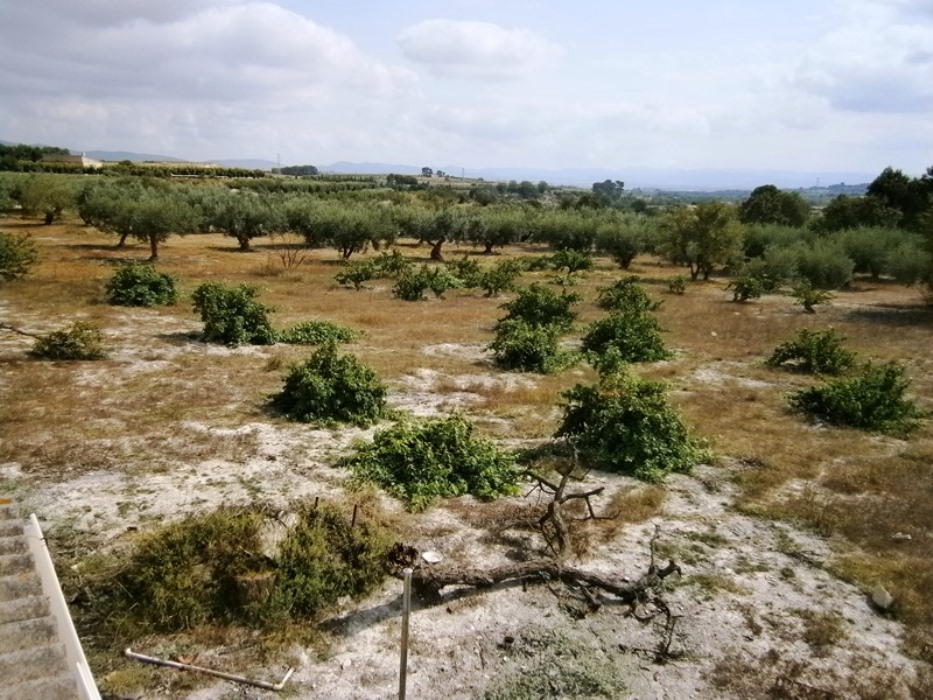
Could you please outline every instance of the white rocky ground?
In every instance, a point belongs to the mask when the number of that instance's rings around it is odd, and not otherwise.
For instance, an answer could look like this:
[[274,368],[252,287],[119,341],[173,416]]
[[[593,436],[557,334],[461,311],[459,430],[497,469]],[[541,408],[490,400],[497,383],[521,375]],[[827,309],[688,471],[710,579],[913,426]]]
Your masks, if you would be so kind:
[[[914,665],[900,653],[901,626],[875,611],[863,593],[826,572],[834,544],[782,524],[746,516],[732,509],[731,466],[699,468],[693,476],[672,476],[662,511],[647,522],[624,527],[609,541],[597,541],[572,565],[618,577],[637,578],[649,564],[649,543],[657,531],[657,550],[680,561],[684,576],[669,581],[662,595],[677,619],[667,659],[655,659],[666,619],[650,601],[635,612],[604,597],[601,609],[591,613],[574,592],[555,585],[501,586],[487,591],[449,590],[439,605],[416,603],[412,618],[408,694],[412,698],[536,697],[683,698],[762,697],[779,687],[786,697],[863,697],[866,682],[884,689],[878,697],[909,697],[905,685],[913,679]],[[58,483],[32,483],[17,463],[0,464],[0,477],[50,528],[69,528],[105,546],[145,523],[219,505],[262,499],[283,504],[303,496],[352,499],[342,487],[346,474],[328,465],[355,439],[372,431],[328,431],[256,421],[233,428],[212,426],[209,421],[179,423],[175,439],[207,432],[243,444],[238,459],[208,458],[140,477],[132,471],[92,471]],[[360,602],[345,601],[332,620],[334,640],[330,654],[322,657],[310,649],[295,649],[263,667],[242,669],[244,674],[278,680],[290,664],[297,668],[286,693],[288,697],[386,699],[397,693],[401,583],[390,579],[380,591]],[[447,563],[487,567],[508,562],[518,549],[526,553],[543,550],[538,536],[525,529],[506,530],[498,542],[469,515],[476,504],[463,499],[431,509],[418,518],[418,536],[407,544],[443,554]],[[479,379],[471,374],[463,392],[431,393],[435,382],[459,380],[418,369],[393,389],[393,405],[425,416],[469,405],[477,398],[467,388]],[[127,346],[119,353],[123,373],[163,371],[177,348],[144,351]],[[237,687],[226,681],[207,681],[196,690],[170,696],[202,700],[239,697],[273,697],[268,692]],[[606,485],[608,493],[638,485],[625,477],[591,475],[586,486]],[[825,645],[806,632],[815,619],[835,621]],[[478,353],[475,347],[432,346],[427,353]],[[208,666],[224,649],[203,650],[197,662]],[[117,379],[87,371],[83,380],[96,384]],[[705,379],[718,382],[729,369],[716,366]],[[169,697],[156,689],[140,689],[139,698]],[[257,352],[262,350],[211,348],[210,352]]]

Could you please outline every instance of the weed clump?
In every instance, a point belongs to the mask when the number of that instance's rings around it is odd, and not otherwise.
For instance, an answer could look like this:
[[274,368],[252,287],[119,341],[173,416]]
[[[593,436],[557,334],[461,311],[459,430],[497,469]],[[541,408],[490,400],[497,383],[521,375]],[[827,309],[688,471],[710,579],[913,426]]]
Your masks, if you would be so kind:
[[516,494],[517,471],[514,456],[501,450],[492,442],[474,435],[474,426],[462,417],[453,416],[448,418],[418,422],[402,422],[376,434],[371,442],[358,445],[354,454],[343,460],[340,464],[353,470],[358,483],[373,483],[406,502],[412,511],[422,511],[439,498],[455,497],[468,494],[487,499]]
[[852,369],[856,360],[855,353],[842,347],[845,338],[832,329],[821,331],[813,331],[804,328],[794,338],[779,345],[765,362],[767,366],[794,370],[802,373],[828,375],[840,375]]
[[107,357],[103,345],[103,335],[100,329],[94,324],[85,322],[76,322],[68,329],[58,330],[36,339],[30,354],[35,357],[40,359],[73,361],[86,360],[98,360]]
[[823,385],[795,392],[790,398],[790,403],[793,408],[810,416],[835,425],[895,435],[906,435],[917,427],[918,421],[924,414],[914,402],[904,398],[910,381],[906,376],[904,367],[894,362],[879,366],[867,363],[856,376],[833,380]]
[[38,260],[38,252],[34,241],[28,234],[16,235],[0,231],[0,282],[5,282],[22,277],[29,273]]
[[[262,628],[285,621],[310,618],[343,596],[359,597],[371,591],[383,578],[385,557],[392,539],[383,527],[369,518],[352,526],[348,514],[329,504],[314,505],[300,505],[289,528],[265,515],[260,508],[226,508],[182,520],[143,536],[127,555],[99,559],[87,581],[106,623],[121,633],[176,632],[209,623],[237,623]],[[269,548],[263,533],[270,528],[286,528],[277,548]]]
[[286,377],[283,390],[272,397],[272,406],[293,421],[329,423],[334,422],[357,424],[361,426],[370,425],[386,415],[386,389],[373,370],[361,363],[353,354],[338,355],[335,343],[328,343],[319,348],[308,360],[293,367]]
[[359,337],[358,332],[344,326],[325,321],[306,321],[278,333],[277,338],[278,342],[296,345],[322,345],[330,343],[351,343]]
[[133,262],[121,265],[106,284],[107,302],[113,305],[147,307],[176,304],[178,297],[176,278],[166,273],[160,273],[150,264],[142,264]]

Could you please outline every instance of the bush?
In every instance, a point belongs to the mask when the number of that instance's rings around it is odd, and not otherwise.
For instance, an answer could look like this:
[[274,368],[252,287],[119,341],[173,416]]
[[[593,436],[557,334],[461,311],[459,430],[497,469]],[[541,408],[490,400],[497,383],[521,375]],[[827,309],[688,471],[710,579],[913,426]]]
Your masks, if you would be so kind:
[[390,253],[382,253],[371,261],[380,276],[397,276],[409,269],[412,265],[411,261],[407,259],[397,250],[394,250]]
[[819,289],[838,289],[847,285],[851,279],[854,268],[854,263],[848,256],[840,244],[832,241],[818,241],[811,246],[799,246],[795,247],[797,259],[796,263],[798,275],[813,287]]
[[799,280],[791,290],[791,294],[804,309],[808,313],[816,313],[815,307],[829,302],[834,297],[831,293],[823,289],[814,288],[808,280]]
[[293,367],[285,379],[283,390],[272,397],[272,406],[294,421],[327,423],[336,422],[351,423],[364,426],[375,422],[386,415],[385,387],[372,370],[364,365],[353,355],[338,355],[335,344],[327,344],[320,348],[305,362]]
[[96,325],[85,322],[75,322],[70,329],[55,331],[37,339],[31,351],[32,355],[38,358],[52,360],[96,360],[106,358],[106,353],[103,347],[103,334]]
[[476,284],[485,291],[487,297],[494,297],[505,291],[510,290],[525,268],[523,263],[517,259],[501,260],[493,266],[482,271]]
[[582,340],[581,348],[585,351],[601,355],[606,353],[611,349],[615,349],[624,362],[654,362],[669,358],[672,354],[665,348],[661,333],[660,323],[652,316],[643,312],[623,312],[612,314],[606,318],[592,323]]
[[321,345],[331,343],[349,343],[357,339],[359,333],[349,328],[325,321],[306,321],[278,333],[277,338],[278,342],[297,345]]
[[638,278],[634,276],[629,276],[616,281],[611,287],[598,289],[597,304],[602,308],[619,312],[627,311],[638,312],[652,312],[661,308],[662,302],[652,300],[643,286],[638,283]]
[[559,349],[559,328],[549,325],[533,325],[521,319],[501,320],[496,328],[496,337],[488,347],[493,353],[496,364],[505,369],[546,374],[557,372],[573,362],[573,354]]
[[114,305],[144,307],[176,304],[178,297],[176,278],[166,273],[158,273],[151,264],[130,263],[121,265],[106,284],[107,302]]
[[725,289],[732,289],[733,293],[733,301],[738,303],[745,302],[751,299],[757,299],[761,297],[765,290],[765,283],[761,280],[755,277],[749,276],[743,276],[733,280]]
[[206,283],[199,286],[192,295],[195,310],[199,312],[204,323],[204,339],[208,341],[220,342],[230,346],[245,344],[266,345],[276,343],[276,335],[266,315],[272,310],[254,300],[259,291],[254,287],[242,285],[237,288],[231,288],[221,283]]
[[678,275],[671,278],[668,282],[668,288],[671,293],[679,295],[683,295],[686,291],[688,279],[686,276]]
[[855,353],[842,347],[845,338],[837,334],[834,330],[814,331],[803,328],[796,337],[779,345],[764,363],[771,367],[778,367],[811,374],[839,375],[848,371],[855,365],[856,357]]
[[393,495],[405,501],[411,510],[423,510],[440,498],[456,497],[468,494],[487,499],[517,493],[516,481],[518,476],[513,455],[502,451],[492,442],[475,436],[473,425],[459,415],[447,418],[415,423],[403,422],[377,433],[370,443],[358,445],[354,454],[340,463],[352,469],[358,482],[377,484]]
[[562,292],[559,294],[550,288],[535,284],[521,289],[514,299],[500,306],[508,314],[499,323],[521,321],[531,326],[550,326],[560,333],[570,330],[577,314],[570,308],[580,300],[579,294]]
[[465,287],[470,288],[480,286],[480,281],[483,273],[483,269],[478,260],[466,256],[461,259],[447,262],[446,267],[452,275],[462,281]]
[[371,260],[365,261],[355,261],[347,264],[345,268],[334,277],[335,281],[343,285],[352,285],[358,291],[362,288],[364,283],[380,276],[380,271],[377,265]]
[[29,234],[16,235],[0,231],[0,282],[5,282],[27,275],[38,260],[38,253],[34,242]]
[[923,413],[913,402],[903,398],[909,383],[902,366],[894,362],[879,366],[867,363],[856,377],[837,379],[823,385],[796,392],[790,397],[791,406],[796,410],[831,424],[896,435],[905,435],[914,429]]
[[550,257],[550,263],[552,268],[557,271],[566,270],[569,274],[592,269],[594,262],[592,256],[588,253],[570,248],[566,248],[558,251]]
[[711,458],[699,441],[693,438],[677,413],[667,402],[665,385],[661,382],[640,380],[624,368],[617,366],[602,373],[599,384],[588,386],[579,384],[564,392],[563,421],[555,436],[570,438],[587,464],[594,467],[631,475],[649,482],[660,482],[671,472],[688,473],[693,466]]
[[383,579],[385,559],[391,539],[380,525],[368,518],[351,528],[348,515],[327,504],[298,506],[296,523],[286,529],[276,551],[264,552],[263,526],[282,527],[281,521],[270,521],[260,508],[229,508],[187,518],[141,537],[129,555],[98,561],[89,583],[108,625],[120,627],[120,636],[159,632],[176,632],[207,623],[239,622],[268,627],[289,619],[308,618],[346,594],[357,598],[371,591]]
[[442,298],[444,293],[449,290],[462,287],[463,283],[444,268],[430,268],[425,264],[417,271],[408,270],[400,275],[393,290],[394,297],[407,301],[420,301],[424,299],[424,293],[430,289],[438,298]]

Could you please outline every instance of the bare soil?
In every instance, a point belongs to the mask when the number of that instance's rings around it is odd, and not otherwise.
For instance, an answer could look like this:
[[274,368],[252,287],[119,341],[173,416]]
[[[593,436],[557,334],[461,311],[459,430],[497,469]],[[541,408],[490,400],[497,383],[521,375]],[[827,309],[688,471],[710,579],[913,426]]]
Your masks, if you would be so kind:
[[[929,665],[905,653],[905,624],[872,605],[868,584],[842,581],[833,562],[857,545],[836,534],[824,534],[751,507],[745,484],[765,468],[770,446],[726,431],[709,435],[720,458],[689,476],[672,476],[660,509],[643,522],[584,527],[577,531],[584,544],[569,562],[575,566],[618,577],[638,578],[655,555],[681,564],[683,575],[669,579],[660,594],[633,609],[601,595],[597,611],[577,592],[555,583],[529,581],[485,590],[445,589],[442,601],[415,601],[411,620],[408,697],[437,698],[920,698],[930,688]],[[133,533],[187,514],[223,505],[261,501],[285,509],[295,499],[315,496],[347,504],[349,510],[361,495],[347,488],[347,473],[332,466],[354,441],[376,429],[320,429],[288,423],[264,410],[264,397],[279,386],[281,372],[274,370],[299,355],[277,346],[232,349],[201,343],[195,337],[201,326],[189,309],[129,310],[87,304],[87,297],[56,302],[49,289],[59,274],[66,288],[109,273],[98,259],[73,260],[76,227],[39,228],[49,252],[37,277],[0,296],[0,320],[37,332],[46,332],[78,318],[102,320],[112,352],[104,363],[41,364],[24,358],[32,341],[0,332],[0,390],[7,405],[0,425],[0,490],[37,514],[69,567],[89,552],[119,547]],[[384,366],[393,407],[419,416],[466,412],[509,444],[532,444],[554,424],[555,406],[512,406],[510,395],[559,390],[553,379],[498,373],[491,368],[485,348],[498,299],[483,307],[488,326],[465,328],[438,317],[393,347],[376,320],[356,350]],[[281,696],[300,698],[385,698],[396,696],[399,672],[401,582],[389,578],[379,591],[362,601],[345,600],[320,624],[325,642],[251,654],[249,641],[205,643],[196,650],[197,663],[277,682],[291,665],[295,672]],[[744,321],[748,307],[717,304],[719,290],[709,289],[710,314],[693,337],[706,337],[702,347],[677,322],[676,310],[666,317],[682,360],[659,364],[648,370],[673,381],[676,395],[690,417],[705,412],[708,424],[718,404],[699,404],[706,391],[751,413],[765,410],[748,392],[765,392],[776,407],[779,397],[800,379],[764,371],[748,357],[758,358],[773,335],[782,337],[803,321],[787,299],[769,298],[755,309],[769,318],[762,327],[788,318],[783,335],[766,329],[765,339],[746,351],[740,343],[757,321]],[[443,502],[416,517],[387,497],[378,497],[382,507],[397,514],[410,546],[442,554],[446,565],[493,566],[543,555],[545,543],[519,514],[538,504],[535,496],[482,504],[469,498]],[[132,664],[116,658],[92,657],[95,675],[112,697],[213,699],[275,696],[274,693],[209,679],[179,681],[179,671],[160,670],[132,676]],[[166,247],[163,256],[189,255],[179,269],[209,269],[229,240],[194,236]],[[819,485],[825,470],[790,467],[769,498],[790,498]],[[585,487],[606,486],[606,496],[596,504],[608,510],[615,495],[645,485],[623,476],[591,473]],[[841,301],[871,312],[875,303],[910,303],[912,291],[885,288],[876,300],[853,293]],[[137,652],[175,655],[173,639],[127,640],[148,646]],[[380,290],[361,292],[321,287],[321,294],[364,300]],[[932,334],[929,327],[894,328],[922,345]],[[394,313],[435,311],[455,299],[404,307]],[[763,425],[801,420],[771,407]],[[615,272],[608,265],[585,285],[604,284]],[[906,449],[899,441],[879,440],[892,455]],[[115,255],[98,240],[90,258]],[[565,386],[588,376],[583,369],[568,373]],[[893,554],[906,543],[884,532]],[[364,324],[377,307],[353,312]],[[395,347],[405,354],[404,362],[385,356]],[[250,268],[227,270],[233,277],[252,274]],[[330,320],[339,320],[339,309],[327,307]]]

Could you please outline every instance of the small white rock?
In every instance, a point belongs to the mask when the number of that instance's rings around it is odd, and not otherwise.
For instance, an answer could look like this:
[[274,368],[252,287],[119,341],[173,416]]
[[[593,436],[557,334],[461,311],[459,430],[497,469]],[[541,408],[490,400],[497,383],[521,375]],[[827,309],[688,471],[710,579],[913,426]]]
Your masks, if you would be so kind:
[[892,535],[891,539],[901,541],[905,541],[913,539],[910,534],[898,532]]
[[883,586],[879,585],[872,590],[871,599],[874,605],[881,610],[886,610],[890,608],[894,601],[893,597]]

